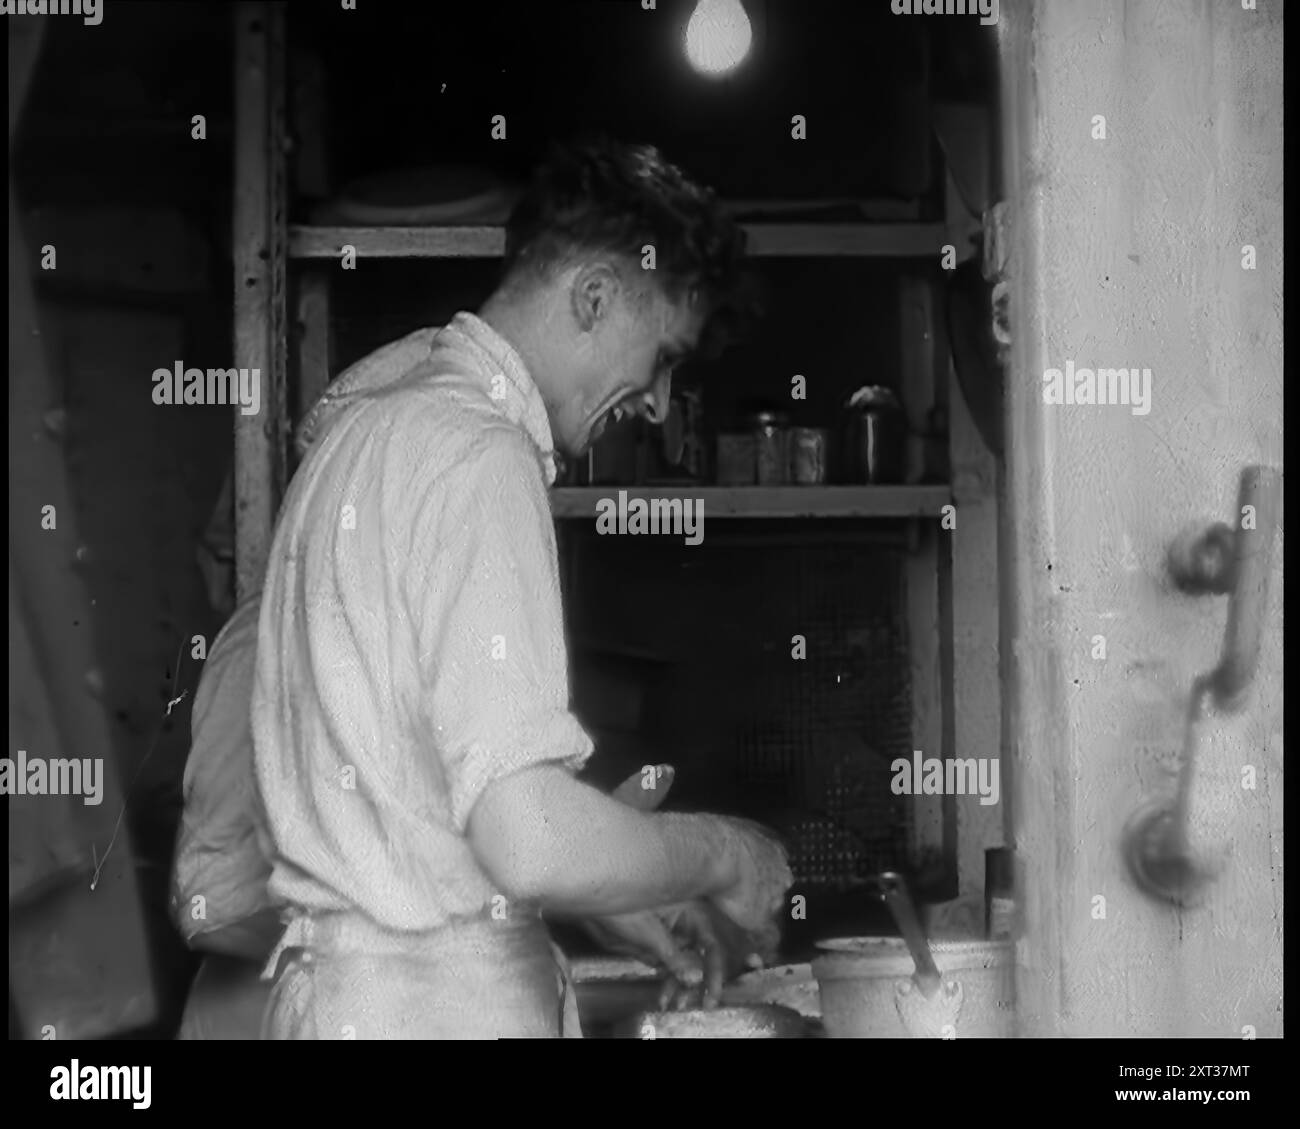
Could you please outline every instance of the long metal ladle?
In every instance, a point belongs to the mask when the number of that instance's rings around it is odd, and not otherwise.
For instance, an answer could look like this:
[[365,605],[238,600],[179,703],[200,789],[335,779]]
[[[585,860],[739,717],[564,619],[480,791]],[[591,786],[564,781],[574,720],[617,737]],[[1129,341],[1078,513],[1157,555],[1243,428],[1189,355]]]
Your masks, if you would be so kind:
[[[1134,813],[1123,830],[1121,848],[1127,867],[1138,886],[1153,896],[1187,908],[1198,903],[1218,869],[1194,857],[1187,832],[1196,752],[1205,716],[1211,709],[1227,715],[1242,711],[1256,670],[1266,610],[1274,536],[1280,512],[1281,474],[1273,468],[1250,466],[1243,471],[1240,482],[1235,548],[1230,575],[1218,589],[1231,591],[1224,646],[1219,665],[1193,682],[1177,783],[1173,797],[1151,800]],[[1241,515],[1246,506],[1253,507],[1254,521],[1251,528],[1242,527]]]
[[932,999],[941,987],[942,977],[935,963],[904,879],[896,872],[887,872],[878,876],[876,882],[880,895],[885,902],[907,946],[915,967],[913,982],[926,1000]]

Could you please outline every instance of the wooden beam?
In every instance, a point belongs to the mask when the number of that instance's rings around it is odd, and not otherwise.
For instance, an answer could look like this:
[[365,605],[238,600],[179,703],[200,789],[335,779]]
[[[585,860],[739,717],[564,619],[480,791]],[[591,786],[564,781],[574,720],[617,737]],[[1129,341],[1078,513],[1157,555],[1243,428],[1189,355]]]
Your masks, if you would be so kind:
[[998,661],[998,519],[996,458],[986,449],[956,381],[955,372],[950,372],[949,422],[954,501],[957,509],[956,528],[946,535],[951,539],[953,606],[953,686],[952,709],[955,725],[952,756],[995,761],[999,770],[997,803],[987,805],[978,794],[956,796],[958,869],[961,894],[978,895],[984,890],[984,850],[1004,845],[1003,811],[1011,792],[1001,757],[1001,690]]
[[240,599],[259,588],[273,533],[275,515],[286,483],[288,421],[286,381],[287,357],[286,311],[287,209],[285,102],[285,12],[282,2],[241,4],[235,7],[235,100],[236,142],[234,195],[235,367],[257,370],[261,381],[261,412],[252,416],[235,409],[236,588]]
[[[299,50],[291,53],[293,134],[296,140],[291,167],[295,196],[307,200],[325,200],[331,191],[325,74],[323,61],[315,51]],[[297,273],[297,372],[294,423],[301,421],[327,387],[333,373],[333,332],[331,299],[333,263],[305,264]]]
[[[345,245],[353,248],[362,258],[437,258],[446,257],[497,258],[504,253],[504,228],[497,226],[466,226],[429,227],[295,226],[290,229],[290,255],[294,258],[339,258]],[[947,235],[944,224],[902,223],[890,224],[742,224],[749,236],[748,253],[761,257],[880,257],[889,258],[938,257]]]
[[693,500],[703,503],[703,518],[822,518],[829,519],[870,518],[939,517],[939,508],[951,498],[947,486],[809,486],[747,487],[629,486],[611,485],[575,488],[558,488],[551,490],[552,510],[556,517],[595,519],[599,502],[610,500],[617,504],[621,494],[629,500]]
[[[985,850],[1007,843],[1004,820],[1011,792],[1002,754],[1002,694],[999,679],[998,466],[996,457],[985,447],[956,378],[946,321],[937,317],[935,331],[939,369],[936,374],[947,393],[937,398],[947,406],[949,467],[958,521],[951,533],[952,639],[952,757],[995,761],[999,771],[997,803],[987,804],[979,794],[954,796],[958,882],[961,895],[975,897],[983,893]],[[990,194],[988,171],[992,158],[986,111],[982,107],[949,105],[938,114],[943,121],[945,204],[947,225],[961,263],[979,251],[971,239],[982,231],[981,217]],[[962,161],[964,189],[973,198],[969,207],[957,185],[954,157]]]
[[[943,683],[940,584],[940,543],[951,535],[931,524],[939,518],[941,507],[953,500],[946,484],[936,491],[926,526],[914,525],[912,549],[905,558],[908,613],[913,747],[928,757],[942,757],[947,694]],[[922,436],[929,428],[929,414],[936,397],[936,360],[934,350],[936,314],[931,278],[912,274],[899,280],[900,397],[911,433]],[[932,875],[942,866],[947,884],[956,881],[955,817],[945,796],[920,794],[907,798],[912,810],[911,848],[915,861]],[[908,480],[919,480],[926,471],[926,445],[923,441],[911,445],[908,454]]]

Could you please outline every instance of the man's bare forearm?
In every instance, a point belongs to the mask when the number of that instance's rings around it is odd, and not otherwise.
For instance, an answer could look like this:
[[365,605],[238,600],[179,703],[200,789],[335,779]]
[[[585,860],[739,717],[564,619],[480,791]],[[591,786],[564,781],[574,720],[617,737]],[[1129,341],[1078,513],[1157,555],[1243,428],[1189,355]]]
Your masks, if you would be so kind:
[[718,893],[733,883],[731,856],[718,823],[713,818],[691,815],[642,813],[616,801],[560,769],[548,766],[522,772],[491,784],[472,812],[468,830],[471,847],[492,880],[510,896],[536,901],[550,914],[570,916],[612,915],[648,909]]

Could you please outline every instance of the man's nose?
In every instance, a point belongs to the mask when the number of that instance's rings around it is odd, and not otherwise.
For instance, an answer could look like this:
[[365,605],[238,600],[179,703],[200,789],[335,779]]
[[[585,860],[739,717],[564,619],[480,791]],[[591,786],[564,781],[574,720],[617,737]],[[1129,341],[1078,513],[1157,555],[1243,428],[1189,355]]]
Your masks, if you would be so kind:
[[661,425],[667,420],[671,395],[671,376],[665,376],[657,379],[650,389],[645,392],[642,397],[642,412],[651,423]]

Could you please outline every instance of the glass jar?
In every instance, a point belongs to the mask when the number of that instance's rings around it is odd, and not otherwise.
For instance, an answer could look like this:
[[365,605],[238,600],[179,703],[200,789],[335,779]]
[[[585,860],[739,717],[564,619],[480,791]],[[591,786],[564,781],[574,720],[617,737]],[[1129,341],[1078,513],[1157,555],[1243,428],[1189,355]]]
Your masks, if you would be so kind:
[[746,428],[753,437],[755,446],[755,480],[760,485],[774,485],[785,484],[790,481],[790,463],[788,417],[783,413],[772,411],[761,411],[746,417]]

